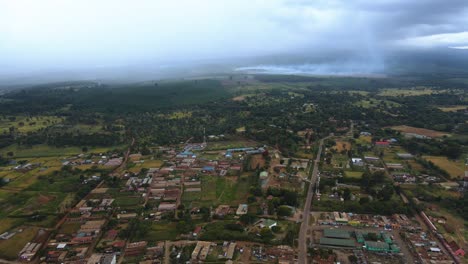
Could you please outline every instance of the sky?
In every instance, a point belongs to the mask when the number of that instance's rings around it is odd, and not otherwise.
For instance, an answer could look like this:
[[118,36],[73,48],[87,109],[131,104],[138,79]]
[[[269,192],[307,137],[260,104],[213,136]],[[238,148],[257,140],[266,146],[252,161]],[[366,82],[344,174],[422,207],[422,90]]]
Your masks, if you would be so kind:
[[[271,56],[291,56],[307,58],[299,63],[299,67],[314,67],[328,60],[333,61],[343,57],[348,59],[342,64],[345,72],[367,63],[361,71],[384,70],[387,52],[397,50],[408,50],[453,49],[468,52],[468,1],[462,0],[255,0],[45,0],[0,0],[0,76],[62,70],[96,69],[151,64],[165,66],[183,63],[221,60],[252,61],[252,58]],[[241,65],[244,69],[263,65]],[[320,58],[321,62],[317,62],[308,58]]]

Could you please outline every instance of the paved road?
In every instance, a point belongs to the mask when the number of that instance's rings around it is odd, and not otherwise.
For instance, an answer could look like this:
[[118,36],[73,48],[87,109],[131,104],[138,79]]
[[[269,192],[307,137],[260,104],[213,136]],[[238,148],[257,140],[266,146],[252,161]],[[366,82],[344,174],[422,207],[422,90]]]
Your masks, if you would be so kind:
[[303,212],[303,220],[301,224],[299,235],[298,246],[298,264],[304,264],[308,263],[307,258],[307,237],[309,230],[309,223],[311,206],[316,182],[318,177],[318,164],[319,164],[323,146],[323,143],[326,138],[320,139],[320,141],[316,159],[314,161],[313,167],[310,179],[310,184],[308,189]]

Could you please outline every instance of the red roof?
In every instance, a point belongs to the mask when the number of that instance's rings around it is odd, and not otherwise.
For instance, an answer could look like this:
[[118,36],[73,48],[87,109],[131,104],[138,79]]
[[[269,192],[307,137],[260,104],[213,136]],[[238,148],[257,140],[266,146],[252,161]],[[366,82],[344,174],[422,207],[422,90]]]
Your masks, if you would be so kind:
[[201,231],[202,227],[200,226],[196,226],[193,232],[195,234],[197,234]]
[[116,248],[123,248],[125,245],[125,241],[117,241],[113,243],[112,246]]
[[378,141],[374,143],[377,145],[388,145],[391,143],[387,141]]

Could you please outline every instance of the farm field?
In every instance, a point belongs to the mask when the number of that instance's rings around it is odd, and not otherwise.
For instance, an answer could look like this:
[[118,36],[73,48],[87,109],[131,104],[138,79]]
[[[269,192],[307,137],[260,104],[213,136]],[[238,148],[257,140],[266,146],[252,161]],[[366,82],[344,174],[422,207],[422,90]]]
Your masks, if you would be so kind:
[[460,179],[463,177],[464,173],[464,163],[462,158],[458,161],[456,161],[448,160],[448,158],[443,156],[423,156],[423,158],[433,163],[437,166],[446,171],[452,178],[456,178]]
[[427,129],[423,128],[419,128],[403,125],[398,125],[400,126],[395,126],[391,127],[392,129],[405,133],[409,133],[421,135],[428,137],[434,138],[437,137],[450,136],[450,134],[443,132]]

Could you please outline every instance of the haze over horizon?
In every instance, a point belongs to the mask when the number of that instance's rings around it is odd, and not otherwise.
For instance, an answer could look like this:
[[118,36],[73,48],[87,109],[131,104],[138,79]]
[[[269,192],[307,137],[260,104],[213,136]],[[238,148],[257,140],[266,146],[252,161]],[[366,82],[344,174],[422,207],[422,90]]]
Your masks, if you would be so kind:
[[457,56],[468,56],[468,2],[461,0],[444,1],[432,0],[411,1],[399,0],[372,1],[368,0],[347,1],[343,0],[323,1],[284,0],[278,1],[254,0],[216,1],[212,0],[192,1],[185,0],[167,1],[120,1],[22,0],[14,1],[0,0],[0,80],[69,73],[63,78],[112,78],[125,72],[127,77],[168,76],[177,72],[183,75],[196,73],[195,65],[212,65],[202,72],[238,69],[277,73],[320,74],[352,74],[385,73],[395,54],[433,54],[437,60],[446,53]]

